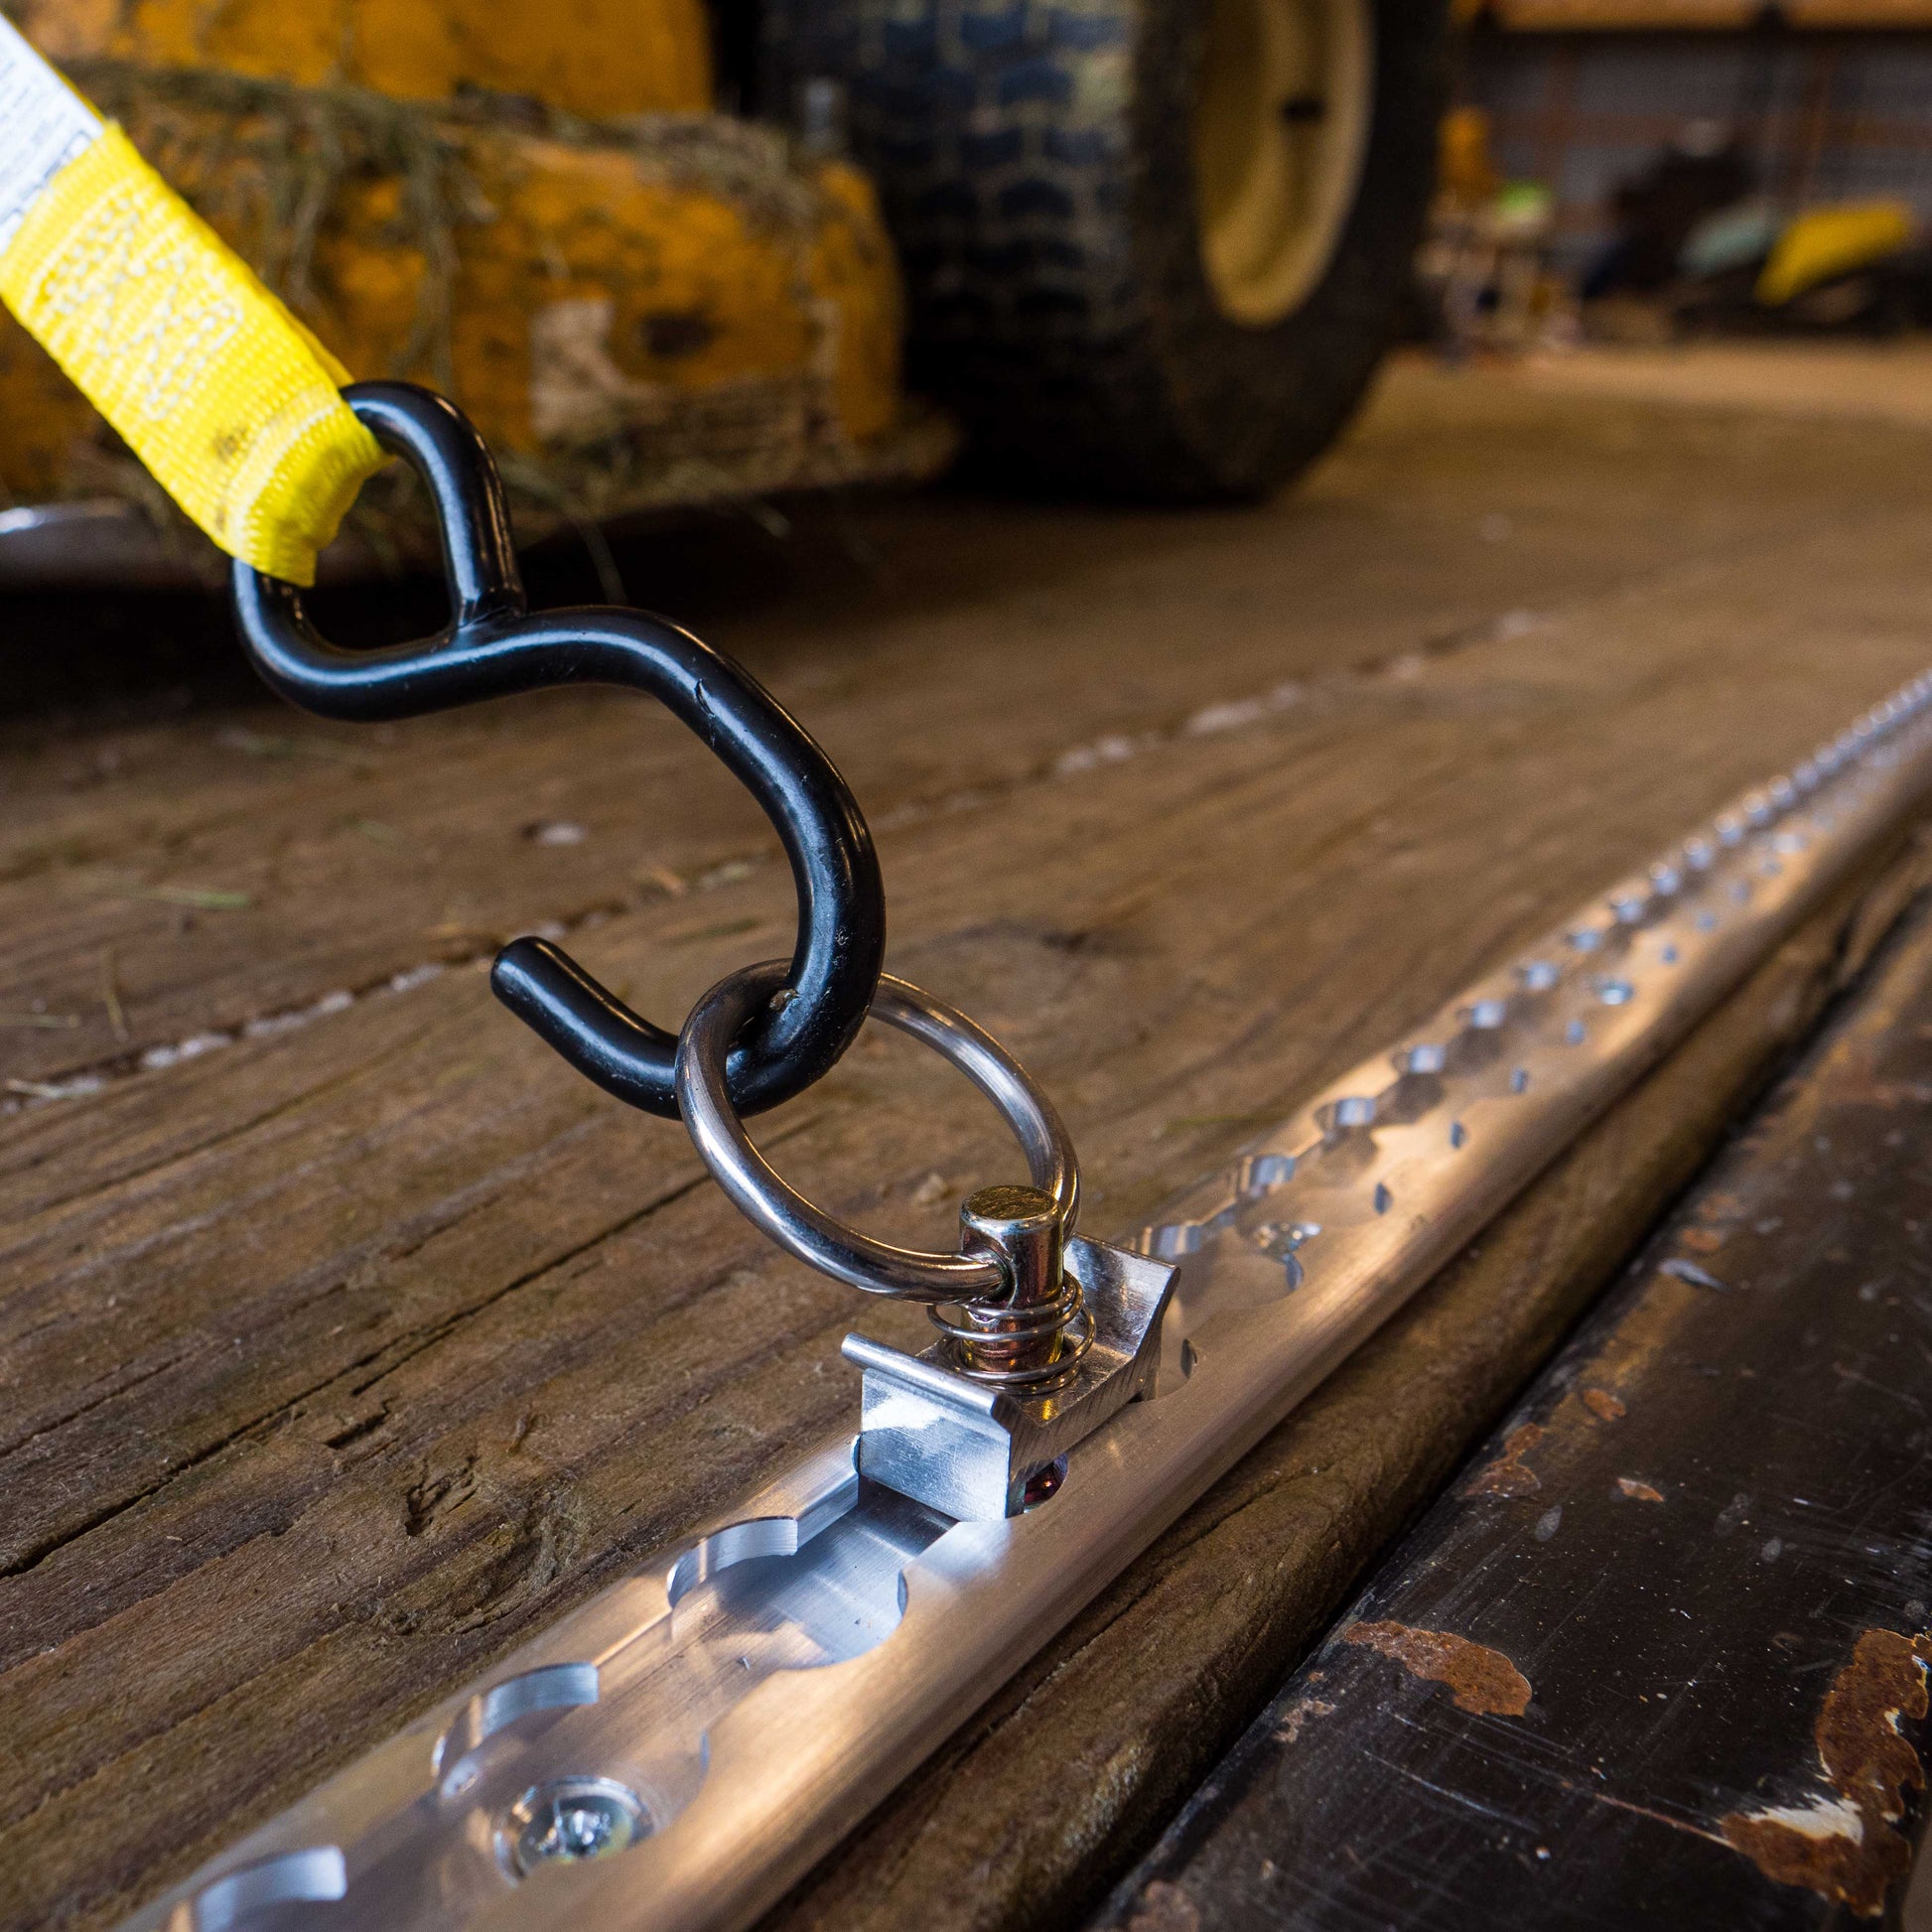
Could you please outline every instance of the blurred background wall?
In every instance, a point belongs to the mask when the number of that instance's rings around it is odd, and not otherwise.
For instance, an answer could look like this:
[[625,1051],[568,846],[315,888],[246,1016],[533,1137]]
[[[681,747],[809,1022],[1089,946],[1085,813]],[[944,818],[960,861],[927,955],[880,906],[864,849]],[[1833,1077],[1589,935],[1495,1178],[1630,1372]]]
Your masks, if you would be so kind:
[[[1697,28],[1552,28],[1552,20],[1616,19],[1616,8],[1578,1],[1478,17],[1463,48],[1459,96],[1488,114],[1493,157],[1504,175],[1547,185],[1554,203],[1551,241],[1557,262],[1579,268],[1610,241],[1615,191],[1690,127],[1708,122],[1713,139],[1732,135],[1754,166],[1759,189],[1787,208],[1887,197],[1907,204],[1922,222],[1932,222],[1932,5],[1921,7],[1922,26],[1902,28],[1903,6],[1870,10],[1887,27],[1807,29],[1777,17]],[[1673,10],[1688,18],[1745,13],[1741,8],[1685,4]],[[1655,6],[1626,10],[1632,19],[1657,18]],[[1856,18],[1854,8],[1834,7],[1839,20]]]

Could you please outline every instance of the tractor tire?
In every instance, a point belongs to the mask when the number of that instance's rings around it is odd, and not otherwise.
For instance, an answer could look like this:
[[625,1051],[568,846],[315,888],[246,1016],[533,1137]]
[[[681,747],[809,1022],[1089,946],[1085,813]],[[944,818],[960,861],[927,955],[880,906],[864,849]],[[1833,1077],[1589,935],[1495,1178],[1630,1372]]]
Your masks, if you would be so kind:
[[1446,75],[1447,0],[768,0],[775,84],[824,99],[827,80],[843,91],[852,151],[877,179],[909,293],[908,378],[963,419],[973,469],[1016,486],[1173,503],[1254,498],[1279,486],[1322,451],[1346,422],[1409,309],[1413,258],[1430,197]]

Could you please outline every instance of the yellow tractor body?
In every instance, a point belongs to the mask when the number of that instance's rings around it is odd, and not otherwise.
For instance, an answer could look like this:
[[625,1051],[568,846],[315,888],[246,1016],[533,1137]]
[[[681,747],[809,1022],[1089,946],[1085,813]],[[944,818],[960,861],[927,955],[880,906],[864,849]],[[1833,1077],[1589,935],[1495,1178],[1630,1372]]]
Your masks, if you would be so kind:
[[[1315,457],[1346,421],[1403,315],[1433,170],[1444,75],[1445,0],[0,0],[0,4],[357,376],[421,379],[453,396],[497,451],[525,536],[651,507],[936,472],[958,441],[1004,485],[1170,502],[1254,498]],[[131,574],[130,522],[182,563],[219,567],[24,333],[0,319],[0,581]],[[427,519],[390,473],[366,487],[346,529],[365,559],[425,550]],[[721,112],[719,94],[770,114]],[[780,124],[804,102],[805,137]]]
[[[699,0],[242,0],[214,9],[198,0],[41,0],[22,25],[357,376],[409,376],[452,393],[498,453],[528,528],[653,506],[933,470],[951,447],[943,420],[907,404],[899,382],[903,310],[897,267],[869,179],[847,161],[806,157],[777,130],[711,111],[707,28]],[[139,473],[83,399],[16,323],[0,316],[0,488],[13,506],[115,495],[144,501]],[[359,514],[363,537],[413,546],[420,520],[378,486]]]

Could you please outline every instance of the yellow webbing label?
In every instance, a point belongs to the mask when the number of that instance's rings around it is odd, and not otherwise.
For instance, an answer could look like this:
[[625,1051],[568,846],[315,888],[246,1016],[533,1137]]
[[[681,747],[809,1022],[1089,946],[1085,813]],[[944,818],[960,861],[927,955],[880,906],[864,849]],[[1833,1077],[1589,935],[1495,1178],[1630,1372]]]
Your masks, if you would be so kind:
[[313,584],[317,552],[331,540],[358,488],[387,459],[338,394],[348,373],[139,155],[118,127],[110,124],[39,192],[0,253],[0,296],[189,516],[225,551],[276,577]]

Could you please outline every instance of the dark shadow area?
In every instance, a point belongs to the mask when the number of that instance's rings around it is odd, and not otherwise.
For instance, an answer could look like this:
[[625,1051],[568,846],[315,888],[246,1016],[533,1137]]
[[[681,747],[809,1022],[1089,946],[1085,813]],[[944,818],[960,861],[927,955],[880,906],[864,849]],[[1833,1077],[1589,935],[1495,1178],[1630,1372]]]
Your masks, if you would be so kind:
[[[791,636],[847,621],[907,616],[984,597],[990,584],[1009,590],[1050,584],[1120,556],[1124,542],[1156,548],[1241,511],[1154,511],[1033,502],[943,484],[924,491],[828,492],[632,519],[598,533],[563,532],[528,548],[521,559],[533,609],[622,600],[659,613],[728,649],[738,649],[763,620],[781,612]],[[235,640],[224,591],[85,588],[0,595],[0,641],[8,666],[0,726],[29,722],[58,728],[125,724],[249,703],[260,689]],[[324,632],[348,647],[374,647],[433,632],[448,615],[440,579],[430,572],[406,571],[313,592],[309,606]]]
[[[5,722],[123,724],[250,701],[261,689],[238,645],[223,590],[86,587],[18,593],[0,599],[0,638],[8,655]],[[627,596],[695,624],[723,611],[759,609],[783,598],[802,545],[790,532],[777,536],[746,517],[707,514],[655,522],[613,537],[610,552]],[[448,608],[441,579],[433,573],[409,570],[348,584],[325,584],[311,595],[308,606],[325,634],[351,648],[376,647],[432,632],[446,621]],[[522,558],[531,602],[539,607],[608,602],[605,575],[582,539],[567,535],[536,545]]]

